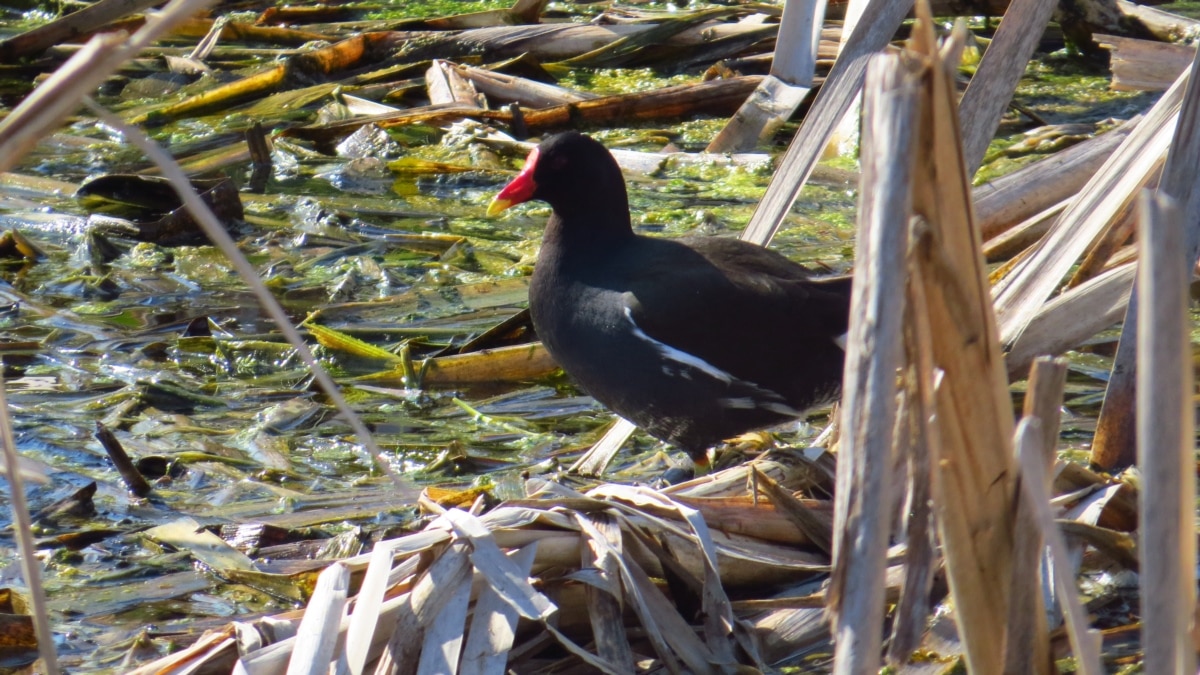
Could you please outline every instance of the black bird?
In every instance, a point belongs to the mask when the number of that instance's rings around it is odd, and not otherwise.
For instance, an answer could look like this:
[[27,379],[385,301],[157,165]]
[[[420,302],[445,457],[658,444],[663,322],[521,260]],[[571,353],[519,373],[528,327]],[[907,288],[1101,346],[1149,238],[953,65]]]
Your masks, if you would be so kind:
[[671,240],[634,234],[624,180],[617,162],[597,140],[569,131],[547,139],[531,152],[521,173],[497,195],[487,210],[491,216],[524,201],[541,200],[553,207],[530,286],[530,306],[534,327],[552,356],[589,395],[654,436],[683,448],[694,461],[698,473],[708,469],[707,449],[724,439],[799,417],[807,409],[833,401],[840,393],[844,355],[840,342],[848,323],[850,280],[846,277],[817,279],[811,271],[766,248],[736,239],[699,237]]

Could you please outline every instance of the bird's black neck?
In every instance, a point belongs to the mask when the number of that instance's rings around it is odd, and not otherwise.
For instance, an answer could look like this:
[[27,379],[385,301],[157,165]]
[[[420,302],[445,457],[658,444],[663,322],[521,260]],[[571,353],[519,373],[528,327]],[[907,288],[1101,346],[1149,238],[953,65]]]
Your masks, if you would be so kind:
[[564,215],[556,208],[548,221],[543,238],[543,246],[553,246],[578,254],[607,250],[627,243],[634,238],[630,217],[627,208],[622,201],[619,208],[606,207],[588,211],[573,208]]

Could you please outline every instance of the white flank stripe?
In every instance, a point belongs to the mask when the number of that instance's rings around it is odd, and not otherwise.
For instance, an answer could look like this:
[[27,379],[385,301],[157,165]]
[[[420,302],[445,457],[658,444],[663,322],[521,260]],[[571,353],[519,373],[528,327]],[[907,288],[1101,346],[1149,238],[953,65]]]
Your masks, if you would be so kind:
[[833,342],[840,348],[844,351],[847,349],[848,333],[845,333],[841,335],[833,338]]
[[726,407],[736,409],[751,409],[757,407],[756,401],[750,397],[742,397],[738,398],[723,398],[719,399],[719,403]]
[[[624,313],[636,337],[648,343],[664,358],[695,369],[729,385],[743,387],[752,391],[755,395],[744,397],[730,397],[719,399],[721,405],[734,409],[745,409],[760,408],[783,416],[800,417],[802,413],[787,405],[783,396],[775,392],[748,381],[737,378],[700,358],[659,341],[646,334],[633,320],[631,306],[625,305]],[[664,365],[662,371],[669,376],[677,375]],[[686,370],[677,374],[685,379],[692,379]]]
[[720,380],[728,384],[732,384],[735,378],[728,373],[712,365],[700,358],[666,344],[651,337],[642,330],[637,325],[632,316],[632,312],[630,306],[625,306],[624,313],[631,325],[635,336],[651,344],[664,358],[696,369],[710,376]]
[[802,415],[801,412],[793,408],[782,403],[770,402],[765,402],[761,404],[762,408],[771,412],[782,415],[792,417],[798,417]]

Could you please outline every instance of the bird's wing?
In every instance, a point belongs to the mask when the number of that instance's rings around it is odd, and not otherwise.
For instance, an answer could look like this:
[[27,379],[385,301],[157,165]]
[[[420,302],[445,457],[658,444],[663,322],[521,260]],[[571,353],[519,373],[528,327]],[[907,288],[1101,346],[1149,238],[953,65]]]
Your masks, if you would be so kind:
[[849,281],[813,281],[806,270],[773,251],[730,240],[706,239],[689,242],[688,250],[695,255],[671,255],[676,265],[670,270],[646,270],[629,274],[632,281],[623,298],[628,319],[647,336],[722,371],[769,386],[783,386],[806,354],[829,354],[829,346],[847,331],[849,301]]

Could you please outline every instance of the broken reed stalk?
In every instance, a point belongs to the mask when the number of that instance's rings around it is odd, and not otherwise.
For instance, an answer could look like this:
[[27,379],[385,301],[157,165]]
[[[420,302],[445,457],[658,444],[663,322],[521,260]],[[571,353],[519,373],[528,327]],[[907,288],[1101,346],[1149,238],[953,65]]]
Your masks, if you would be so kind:
[[1050,481],[1043,468],[1046,451],[1043,447],[1046,435],[1042,432],[1040,420],[1034,417],[1024,417],[1016,429],[1016,451],[1020,468],[1024,500],[1033,507],[1042,535],[1051,551],[1053,580],[1063,608],[1068,636],[1075,655],[1078,675],[1101,675],[1105,672],[1100,662],[1101,637],[1098,631],[1089,628],[1072,572],[1074,568],[1062,533],[1055,521],[1055,517],[1050,505],[1050,493],[1044,488]]
[[816,64],[817,51],[823,25],[825,0],[786,0],[769,74],[756,88],[706,148],[708,153],[741,152],[752,151],[759,141],[772,135],[784,124],[799,107],[812,88]]
[[0,40],[0,62],[14,63],[22,57],[36,55],[52,47],[102,29],[109,24],[159,4],[156,0],[101,0],[59,17],[43,25],[15,36]]
[[[1139,313],[1139,298],[1135,281],[1135,290],[1129,299],[1121,334],[1097,425],[1090,458],[1092,464],[1111,470],[1131,465],[1136,457],[1135,431],[1137,427],[1135,397],[1136,381],[1135,370],[1137,348],[1136,329]],[[1175,200],[1181,207],[1183,222],[1190,224],[1183,244],[1189,263],[1194,263],[1200,255],[1200,177],[1195,170],[1200,157],[1200,82],[1196,76],[1200,74],[1200,51],[1196,52],[1190,71],[1179,77],[1188,79],[1180,108],[1179,119],[1167,156],[1159,191]]]
[[1188,294],[1192,263],[1181,258],[1185,238],[1180,214],[1169,197],[1144,193],[1139,204],[1139,267],[1137,283],[1140,310],[1137,323],[1138,351],[1137,358],[1138,456],[1143,482],[1139,495],[1139,537],[1143,651],[1145,672],[1180,675],[1196,673],[1196,657],[1189,632],[1196,603],[1194,572],[1196,566],[1195,503],[1195,443],[1192,394],[1192,364]]
[[392,480],[398,491],[410,493],[415,501],[418,491],[393,470],[369,430],[343,396],[337,384],[316,359],[283,308],[268,289],[254,267],[241,252],[237,244],[210,208],[204,202],[181,169],[169,154],[137,128],[132,126],[103,107],[86,98],[87,107],[103,122],[120,132],[126,140],[139,148],[161,171],[171,184],[190,213],[209,239],[226,257],[288,342],[309,368],[318,384],[351,428],[377,467]]
[[765,246],[779,227],[814,169],[838,124],[860,90],[868,59],[888,43],[912,6],[911,0],[870,0],[864,12],[864,17],[851,34],[775,173],[741,238]]
[[960,102],[960,119],[963,131],[963,147],[968,175],[973,176],[978,170],[1018,84],[1043,34],[1052,12],[1059,4],[1053,0],[1012,0]]
[[899,364],[903,317],[913,158],[923,64],[904,55],[884,54],[872,57],[865,76],[865,114],[858,233],[842,400],[842,445],[838,455],[834,537],[834,589],[831,605],[836,611],[834,673],[845,675],[876,672],[880,665],[887,544],[892,522],[888,475],[892,466],[891,451],[895,412],[895,371]]
[[[1042,587],[1040,581],[1042,556],[1045,546],[1037,521],[1036,508],[1027,497],[1019,497],[1015,519],[1011,602],[1009,608],[1004,672],[1008,675],[1028,674],[1047,675],[1056,672],[1051,655]],[[1039,419],[1043,436],[1041,444],[1045,493],[1050,493],[1052,470],[1055,461],[1061,408],[1068,363],[1062,358],[1040,357],[1033,363],[1024,404],[1023,417]]]
[[926,225],[915,233],[913,286],[919,285],[926,311],[914,317],[913,334],[932,345],[933,363],[924,365],[918,375],[922,387],[934,387],[934,367],[944,374],[936,389],[938,452],[935,456],[934,502],[946,561],[946,570],[970,671],[977,675],[999,674],[1003,659],[1005,622],[1009,597],[1015,484],[1011,448],[1013,413],[979,233],[973,218],[970,182],[966,174],[959,133],[953,72],[965,38],[965,25],[959,23],[939,52],[927,3],[919,2],[910,48],[928,62],[928,84],[923,91],[923,109],[914,185],[913,209]]
[[3,460],[3,466],[8,467],[9,502],[13,520],[12,530],[18,546],[22,574],[28,589],[42,670],[47,675],[56,675],[60,672],[53,633],[50,625],[46,594],[42,582],[41,565],[32,536],[32,521],[26,498],[23,473],[20,469],[19,457],[13,434],[12,420],[6,394],[6,384],[0,368],[0,456]]

